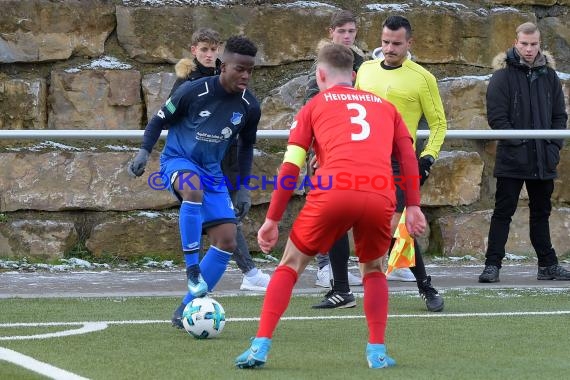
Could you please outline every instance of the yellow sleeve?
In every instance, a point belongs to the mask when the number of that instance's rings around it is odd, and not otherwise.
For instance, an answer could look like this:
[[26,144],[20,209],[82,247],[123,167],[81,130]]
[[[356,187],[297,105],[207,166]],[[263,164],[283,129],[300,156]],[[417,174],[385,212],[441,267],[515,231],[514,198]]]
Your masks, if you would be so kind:
[[421,88],[420,99],[424,115],[426,119],[430,130],[429,137],[424,149],[420,155],[421,157],[429,155],[437,159],[446,134],[447,128],[447,124],[443,106],[435,77],[430,74],[426,79],[427,86]]

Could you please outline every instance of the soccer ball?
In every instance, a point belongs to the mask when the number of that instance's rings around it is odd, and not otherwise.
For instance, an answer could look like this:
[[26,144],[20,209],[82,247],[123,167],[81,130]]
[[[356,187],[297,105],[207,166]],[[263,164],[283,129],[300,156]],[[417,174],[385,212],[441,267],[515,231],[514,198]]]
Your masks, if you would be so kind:
[[221,333],[225,325],[225,312],[221,304],[211,297],[196,298],[186,305],[182,314],[182,322],[185,329],[189,334],[198,339],[204,339],[216,337]]

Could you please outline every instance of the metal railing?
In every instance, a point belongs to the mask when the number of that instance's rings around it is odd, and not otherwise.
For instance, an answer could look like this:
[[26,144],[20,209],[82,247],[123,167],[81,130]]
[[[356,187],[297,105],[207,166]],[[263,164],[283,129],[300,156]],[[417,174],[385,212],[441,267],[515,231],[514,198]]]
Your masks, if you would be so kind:
[[[144,130],[0,130],[0,140],[7,139],[52,139],[56,140],[67,139],[141,139],[144,133]],[[445,137],[447,139],[483,139],[487,140],[502,139],[565,139],[570,138],[570,130],[448,130]],[[289,135],[289,130],[258,130],[257,137],[261,139],[287,139]],[[417,130],[417,139],[426,139],[429,135],[429,130]],[[163,131],[161,135],[162,139],[166,138],[168,131]]]

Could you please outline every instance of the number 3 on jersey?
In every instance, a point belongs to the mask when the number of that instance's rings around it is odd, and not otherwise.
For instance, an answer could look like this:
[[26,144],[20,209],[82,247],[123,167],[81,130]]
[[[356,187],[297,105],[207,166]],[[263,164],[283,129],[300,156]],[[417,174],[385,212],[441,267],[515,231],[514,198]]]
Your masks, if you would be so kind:
[[361,131],[358,133],[351,133],[351,141],[360,141],[364,140],[368,138],[370,134],[370,124],[364,119],[367,115],[366,108],[358,103],[348,103],[346,105],[349,110],[356,110],[358,114],[356,116],[350,117],[350,121],[352,124],[356,124],[361,127]]

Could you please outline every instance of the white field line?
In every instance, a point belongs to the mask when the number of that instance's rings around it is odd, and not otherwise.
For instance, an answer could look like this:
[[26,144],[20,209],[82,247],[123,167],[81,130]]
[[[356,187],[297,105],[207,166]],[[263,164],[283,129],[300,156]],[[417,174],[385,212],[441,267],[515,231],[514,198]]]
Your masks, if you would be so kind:
[[[81,328],[52,333],[24,336],[10,336],[0,337],[0,340],[42,339],[82,334],[103,330],[111,325],[154,324],[171,323],[171,320],[128,320],[126,321],[74,322],[4,323],[0,323],[0,328],[29,327],[74,326],[81,326]],[[0,347],[0,360],[4,360],[56,380],[88,380],[72,373],[39,361],[30,357],[8,349]],[[520,312],[484,313],[452,313],[410,314],[397,314],[389,315],[389,318],[459,318],[482,317],[538,316],[555,315],[570,315],[570,310],[562,310],[558,311]],[[349,316],[284,317],[280,320],[298,321],[303,320],[330,320],[353,319],[365,319],[363,315]],[[228,318],[227,322],[250,322],[259,321],[258,317],[252,318]]]
[[[78,329],[68,330],[51,333],[40,334],[34,335],[16,336],[12,336],[0,337],[0,341],[5,340],[20,340],[43,339],[84,334],[97,331],[104,330],[109,326],[103,322],[85,322],[87,323],[82,323],[82,327]],[[8,327],[17,327],[15,326],[5,326]],[[28,327],[27,325],[22,327]]]
[[[531,311],[509,312],[479,313],[441,313],[419,314],[391,314],[388,318],[462,318],[485,317],[539,316],[560,315],[570,315],[570,310],[560,310],[556,311]],[[67,326],[108,325],[158,324],[171,323],[171,320],[125,320],[123,321],[97,321],[75,322],[48,322],[26,323],[0,323],[0,328],[21,327],[38,327],[61,326]],[[364,319],[364,315],[341,315],[337,316],[315,316],[283,317],[279,320],[330,320],[353,319]],[[259,321],[259,317],[249,317],[245,318],[227,318],[226,322],[242,322]],[[1,337],[0,339],[8,340],[12,337]],[[92,332],[85,329],[83,333]],[[79,331],[83,329],[71,330],[69,331]],[[69,332],[67,335],[76,335]],[[92,331],[104,329],[103,327]]]
[[25,368],[36,373],[38,373],[52,379],[61,380],[88,380],[88,379],[48,364],[37,360],[30,357],[9,349],[0,347],[0,360],[4,360]]

